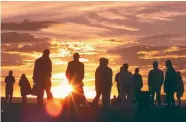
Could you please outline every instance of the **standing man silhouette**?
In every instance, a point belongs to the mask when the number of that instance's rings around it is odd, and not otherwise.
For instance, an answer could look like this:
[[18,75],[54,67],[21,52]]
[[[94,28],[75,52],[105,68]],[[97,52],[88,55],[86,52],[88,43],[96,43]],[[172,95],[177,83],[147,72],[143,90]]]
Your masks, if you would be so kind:
[[97,69],[96,68],[95,77],[95,85],[96,95],[93,101],[93,105],[97,105],[100,97],[102,94],[102,107],[104,108],[108,108],[110,104],[110,96],[112,84],[112,69],[109,67],[108,66],[109,60],[105,58],[100,58],[99,63],[100,61],[100,63]]
[[164,79],[164,76],[163,71],[161,71],[158,67],[158,63],[159,62],[155,61],[153,63],[153,69],[149,72],[148,77],[148,81],[149,91],[150,91],[153,103],[154,105],[154,97],[156,93],[156,101],[158,101],[158,104],[161,105],[161,96],[160,98],[161,87],[163,83]]
[[45,51],[44,49],[43,55],[35,61],[35,63],[33,75],[33,79],[35,84],[36,84],[37,88],[37,103],[41,105],[43,104],[43,101],[44,91],[46,91],[47,97],[48,101],[49,100],[53,99],[53,96],[51,92],[51,88],[52,84],[51,85],[51,80],[52,74],[51,76],[52,70],[52,64],[51,60],[49,56],[50,54],[50,50],[46,49]]
[[7,103],[7,102],[9,98],[9,103],[12,103],[13,89],[13,84],[15,83],[15,79],[13,75],[13,72],[11,71],[9,71],[9,75],[5,77],[5,81],[6,85],[5,89],[6,97],[4,102]]
[[137,68],[136,67],[135,72],[133,75],[134,87],[134,92],[137,102],[139,102],[140,97],[141,89],[143,86],[143,82],[141,74],[139,72],[139,68]]
[[176,94],[178,102],[178,105],[181,106],[181,97],[183,97],[183,94],[185,90],[184,89],[184,84],[181,74],[181,72],[177,72],[177,76],[176,87],[176,93],[178,94]]
[[116,74],[115,79],[115,80],[117,84],[118,97],[120,100],[120,86],[119,79],[119,75],[123,68],[124,67],[120,67],[120,71]]
[[124,64],[123,65],[123,69],[120,73],[120,77],[118,78],[120,78],[119,82],[120,82],[121,98],[121,104],[122,106],[125,105],[126,100],[127,100],[129,104],[128,103],[129,107],[132,103],[133,97],[132,93],[134,82],[133,84],[133,80],[132,73],[128,71],[128,69],[129,65],[126,63]]
[[175,69],[174,69],[170,60],[167,60],[165,64],[166,68],[167,68],[165,77],[164,86],[164,90],[166,94],[166,100],[169,106],[175,106],[174,94],[176,91],[176,85],[177,75]]
[[77,100],[79,101],[75,101],[79,103],[77,104],[86,104],[86,99],[84,95],[84,91],[83,89],[84,83],[83,85],[84,73],[84,65],[83,63],[79,61],[80,56],[79,53],[74,53],[73,57],[73,61],[69,62],[67,68],[66,72],[66,76],[68,80],[70,85],[74,88],[74,92],[72,92],[73,97]]

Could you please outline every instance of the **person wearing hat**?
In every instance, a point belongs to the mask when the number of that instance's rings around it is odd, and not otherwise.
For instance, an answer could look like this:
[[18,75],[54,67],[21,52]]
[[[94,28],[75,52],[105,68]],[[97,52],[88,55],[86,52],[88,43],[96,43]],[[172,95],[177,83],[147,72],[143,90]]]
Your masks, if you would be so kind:
[[47,97],[48,100],[53,99],[53,96],[51,92],[51,88],[52,84],[51,85],[52,68],[52,64],[51,60],[49,56],[50,54],[50,50],[47,49],[43,51],[43,55],[35,61],[35,63],[33,75],[33,79],[35,84],[36,84],[37,88],[37,103],[41,105],[43,104],[43,101],[44,91],[46,91]]
[[5,88],[6,97],[4,102],[7,103],[7,102],[9,98],[9,103],[12,103],[13,89],[13,84],[15,83],[15,79],[13,75],[13,72],[11,71],[9,71],[9,75],[5,77],[5,81],[6,85]]
[[83,63],[79,61],[80,56],[79,53],[74,53],[73,57],[73,61],[70,61],[68,64],[66,72],[66,76],[68,80],[70,85],[73,87],[74,91],[72,91],[72,96],[73,94],[74,99],[76,99],[78,104],[85,104],[86,100],[84,94],[83,86],[84,86],[83,82],[84,76],[84,65]]

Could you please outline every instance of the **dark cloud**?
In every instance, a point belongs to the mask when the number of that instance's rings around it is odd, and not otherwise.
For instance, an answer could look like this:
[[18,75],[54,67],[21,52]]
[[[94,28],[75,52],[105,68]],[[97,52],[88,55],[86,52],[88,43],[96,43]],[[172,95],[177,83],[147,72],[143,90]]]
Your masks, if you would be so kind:
[[186,45],[186,41],[184,37],[184,36],[178,34],[172,33],[163,33],[165,34],[161,34],[149,36],[142,37],[137,41],[142,45],[146,45],[161,46],[167,46],[176,45],[180,46],[182,45]]
[[1,61],[2,66],[19,66],[23,65],[23,58],[18,54],[13,54],[5,53],[1,53],[1,58],[2,56]]
[[3,22],[1,25],[2,30],[17,30],[32,31],[37,31],[44,28],[48,28],[50,26],[54,24],[58,24],[60,22],[46,21],[30,21],[26,19],[21,22],[11,22],[9,23]]
[[[115,54],[117,54],[121,56],[121,60],[116,62],[120,64],[127,63],[128,63],[132,65],[143,66],[151,65],[153,61],[158,60],[159,62],[164,64],[165,61],[169,59],[170,60],[172,60],[173,64],[175,64],[178,69],[183,69],[183,65],[185,64],[186,59],[185,57],[179,58],[180,55],[184,55],[186,50],[186,46],[178,46],[179,50],[167,51],[165,50],[169,50],[172,48],[168,46],[157,47],[153,46],[130,46],[132,47],[128,47],[122,48],[123,47],[113,49],[108,51],[108,53]],[[153,54],[153,51],[157,51],[157,54]],[[173,56],[171,57],[171,55],[175,55],[179,57],[174,58],[176,57]],[[149,58],[146,59],[145,57],[147,54]],[[145,52],[143,53],[138,53],[140,52]],[[166,56],[167,56],[167,58],[163,57]]]
[[3,32],[5,33],[1,33],[2,44],[6,44],[19,43],[33,43],[44,42],[49,41],[49,38],[39,38],[33,37],[35,36],[28,33],[24,33],[10,32]]
[[18,52],[26,52],[30,53],[35,52],[41,52],[45,49],[46,49],[50,48],[50,44],[49,43],[45,43],[39,42],[36,44],[32,44],[30,45],[26,44],[20,47],[15,47],[11,48],[11,47],[7,49],[6,50],[6,51],[10,51],[11,53],[11,51]]

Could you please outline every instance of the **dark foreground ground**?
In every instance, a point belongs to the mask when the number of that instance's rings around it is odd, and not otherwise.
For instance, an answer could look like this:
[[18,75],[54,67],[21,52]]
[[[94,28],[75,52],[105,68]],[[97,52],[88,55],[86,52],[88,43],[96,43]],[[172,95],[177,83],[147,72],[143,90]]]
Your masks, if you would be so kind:
[[[1,104],[1,122],[186,122],[186,109],[185,107],[181,108],[178,107],[174,108],[168,108],[164,106],[147,109],[136,110],[132,110],[128,108],[118,109],[120,108],[110,108],[106,110],[101,110],[100,108],[86,107],[82,107],[78,109],[73,108],[69,107],[63,107],[63,109],[60,114],[54,117],[54,116],[49,115],[47,111],[45,106],[39,106],[35,104],[25,104],[15,103],[13,104]],[[50,110],[53,112],[57,111],[55,107],[56,106],[51,106]]]

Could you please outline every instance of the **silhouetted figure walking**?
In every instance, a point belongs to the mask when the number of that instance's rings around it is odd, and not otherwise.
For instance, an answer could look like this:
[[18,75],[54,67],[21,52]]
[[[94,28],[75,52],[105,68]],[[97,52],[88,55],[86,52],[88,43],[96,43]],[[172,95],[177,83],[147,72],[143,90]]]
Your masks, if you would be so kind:
[[176,90],[176,82],[177,78],[176,80],[177,76],[175,70],[172,65],[171,61],[169,60],[167,60],[165,64],[167,69],[166,72],[164,84],[164,90],[166,94],[166,100],[169,106],[175,106],[174,94]]
[[136,67],[135,72],[133,75],[134,89],[134,93],[137,101],[138,103],[140,98],[138,97],[140,97],[141,89],[143,86],[143,82],[141,74],[139,74],[139,68],[137,68]]
[[74,92],[72,91],[73,98],[77,100],[75,101],[79,104],[86,104],[86,99],[84,95],[84,91],[83,89],[84,83],[83,85],[84,73],[84,65],[83,63],[79,61],[80,56],[79,53],[75,53],[73,56],[73,58],[74,60],[68,63],[67,69],[66,72],[66,76],[68,80],[70,85],[74,88]]
[[117,84],[118,97],[120,100],[120,86],[119,79],[119,75],[122,70],[123,67],[120,67],[120,71],[116,74],[115,79],[115,80]]
[[99,63],[100,61],[100,63],[97,69],[96,68],[95,77],[95,85],[96,95],[93,101],[93,105],[97,105],[100,97],[102,94],[102,107],[104,108],[108,108],[110,104],[110,96],[112,84],[112,70],[109,66],[108,68],[108,63],[109,63],[108,59],[104,58],[100,58]]
[[12,103],[13,91],[13,85],[15,82],[15,77],[14,79],[13,72],[11,71],[9,71],[9,75],[5,77],[5,82],[6,84],[5,89],[6,97],[4,102],[7,103],[7,102],[9,98],[9,103]]
[[158,67],[158,63],[159,62],[155,61],[153,63],[153,69],[149,72],[148,77],[148,82],[149,90],[151,94],[151,97],[154,105],[154,97],[156,93],[156,101],[158,101],[158,105],[161,105],[161,98],[160,94],[162,85],[164,80],[164,76],[163,71],[161,71]]
[[132,104],[133,97],[132,93],[133,87],[133,82],[132,73],[128,71],[129,64],[128,66],[128,64],[124,64],[123,67],[123,69],[120,73],[120,78],[119,76],[120,81],[119,79],[120,84],[121,96],[121,102],[122,106],[126,104],[125,103],[127,100],[129,104]]
[[47,48],[45,51],[44,49],[43,55],[35,61],[35,63],[33,75],[33,79],[35,84],[36,84],[37,88],[37,103],[41,105],[43,104],[43,101],[44,91],[46,91],[47,97],[48,101],[49,100],[53,99],[53,96],[51,92],[51,85],[52,87],[51,80],[52,64],[51,60],[49,56],[50,54],[50,52]]
[[179,107],[180,105],[181,107],[181,97],[183,96],[184,90],[184,85],[181,74],[180,72],[177,72],[177,79],[176,86],[176,90],[177,96],[176,94],[177,98]]
[[31,94],[31,87],[29,82],[25,75],[26,74],[22,74],[21,79],[20,77],[19,84],[22,98],[22,103],[27,103],[27,95]]

